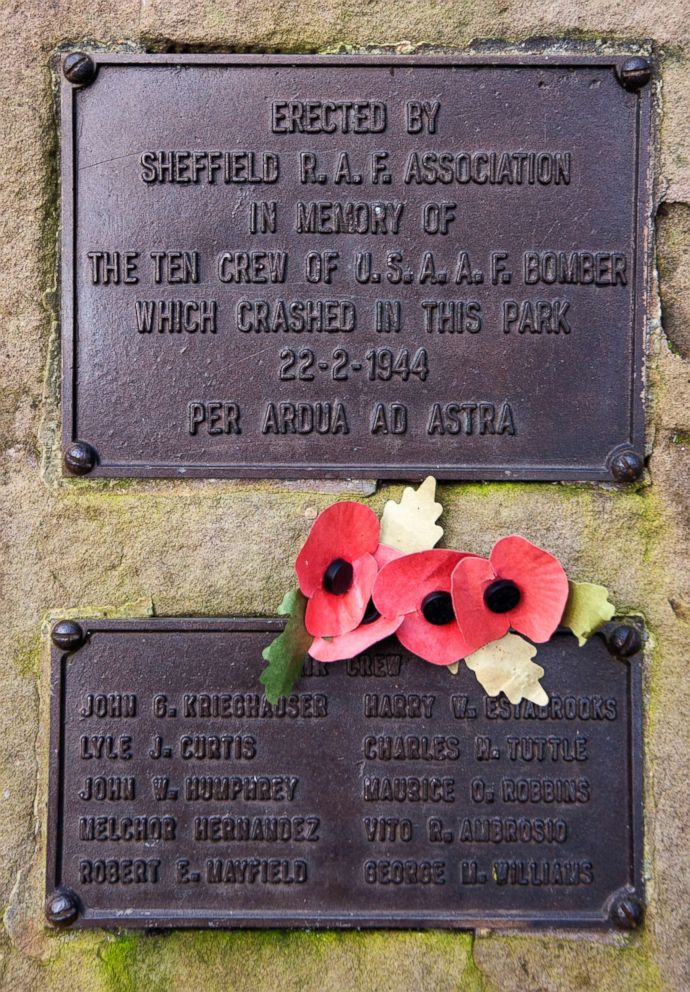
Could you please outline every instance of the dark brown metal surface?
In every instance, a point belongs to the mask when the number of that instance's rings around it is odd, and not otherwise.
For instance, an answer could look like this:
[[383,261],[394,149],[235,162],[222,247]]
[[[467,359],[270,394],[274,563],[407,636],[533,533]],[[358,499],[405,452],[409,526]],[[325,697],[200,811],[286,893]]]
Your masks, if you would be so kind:
[[66,472],[96,476],[419,477],[633,481],[643,472],[643,354],[649,206],[650,64],[643,59],[581,56],[503,58],[119,55],[96,52],[91,59],[77,52],[66,59],[62,109],[63,241],[63,438]]
[[282,625],[276,620],[80,621],[85,642],[71,651],[54,646],[46,916],[56,926],[303,926],[316,927],[637,926],[642,922],[641,823],[640,656],[618,657],[615,625],[580,649],[572,636],[560,633],[538,651],[550,700],[548,708],[487,698],[464,666],[456,677],[410,656],[393,641],[341,665],[310,664],[289,700],[274,709],[258,693],[262,649]]

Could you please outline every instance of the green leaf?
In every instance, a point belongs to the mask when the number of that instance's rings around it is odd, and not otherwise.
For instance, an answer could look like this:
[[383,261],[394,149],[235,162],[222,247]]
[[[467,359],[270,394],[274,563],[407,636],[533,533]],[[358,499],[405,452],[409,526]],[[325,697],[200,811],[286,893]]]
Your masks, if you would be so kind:
[[307,599],[298,588],[286,594],[278,610],[279,615],[287,616],[288,620],[284,629],[262,652],[262,657],[269,663],[260,676],[260,681],[265,687],[266,698],[272,704],[276,704],[281,697],[289,695],[302,670],[306,655],[314,639],[306,630],[304,621],[307,603]]
[[561,623],[570,629],[576,635],[580,648],[584,645],[589,637],[600,627],[615,615],[615,606],[608,601],[608,592],[606,588],[600,585],[583,582],[571,582],[569,584],[569,596]]

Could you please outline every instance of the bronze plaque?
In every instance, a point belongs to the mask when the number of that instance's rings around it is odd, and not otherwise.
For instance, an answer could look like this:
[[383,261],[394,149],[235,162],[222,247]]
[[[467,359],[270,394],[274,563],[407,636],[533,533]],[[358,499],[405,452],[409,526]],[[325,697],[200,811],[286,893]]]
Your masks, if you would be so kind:
[[483,479],[628,480],[638,477],[643,468],[643,352],[648,244],[650,76],[611,56],[403,57],[97,54],[92,62],[66,61],[62,100],[64,453],[67,470],[99,476],[332,477]]
[[347,662],[326,665],[308,662],[293,695],[273,708],[260,693],[261,651],[281,625],[277,620],[83,621],[69,643],[73,650],[54,649],[48,881],[48,919],[80,926],[377,927],[628,926],[641,919],[640,716],[639,657],[616,658],[599,635],[580,648],[572,635],[559,634],[538,652],[550,701],[547,707],[486,697],[466,668],[457,677],[408,655],[393,640]]

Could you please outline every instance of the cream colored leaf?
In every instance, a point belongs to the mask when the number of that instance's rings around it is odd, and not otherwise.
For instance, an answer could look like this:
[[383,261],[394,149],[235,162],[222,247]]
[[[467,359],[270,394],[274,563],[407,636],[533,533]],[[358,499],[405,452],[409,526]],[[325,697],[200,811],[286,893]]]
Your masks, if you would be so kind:
[[561,623],[576,635],[580,648],[584,645],[589,637],[600,627],[611,619],[615,613],[615,607],[608,599],[608,590],[603,586],[591,583],[570,581],[569,586],[569,596]]
[[460,663],[458,661],[447,666],[447,669],[451,675],[458,675]]
[[537,650],[534,646],[515,634],[509,633],[500,639],[490,643],[466,657],[465,661],[489,696],[497,696],[502,690],[512,704],[518,704],[524,697],[538,705],[547,705],[548,695],[538,681],[545,674],[542,667],[532,662]]
[[443,528],[435,524],[442,512],[442,505],[435,501],[436,480],[430,475],[423,482],[416,491],[409,486],[404,489],[400,503],[390,500],[385,505],[381,519],[380,539],[381,543],[407,553],[413,553],[433,548],[443,536]]

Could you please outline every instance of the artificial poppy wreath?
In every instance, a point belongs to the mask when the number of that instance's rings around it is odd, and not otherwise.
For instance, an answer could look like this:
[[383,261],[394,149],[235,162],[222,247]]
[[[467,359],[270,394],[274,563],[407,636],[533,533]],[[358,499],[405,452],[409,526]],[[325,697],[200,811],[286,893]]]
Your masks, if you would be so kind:
[[447,667],[455,675],[462,659],[490,696],[504,692],[513,704],[524,698],[543,706],[549,699],[539,680],[545,671],[533,662],[537,644],[547,642],[560,625],[570,628],[581,644],[616,612],[603,586],[569,581],[558,559],[519,535],[510,535],[497,541],[487,558],[470,552],[435,548],[444,531],[436,522],[443,509],[435,500],[436,481],[429,476],[416,491],[406,487],[400,502],[388,501],[380,521],[369,507],[350,501],[337,502],[318,515],[294,564],[299,587],[287,594],[278,612],[288,617],[284,630],[262,653],[268,665],[260,677],[270,703],[289,693],[301,672],[306,654],[323,663],[349,659],[394,634],[404,648],[431,664]]

